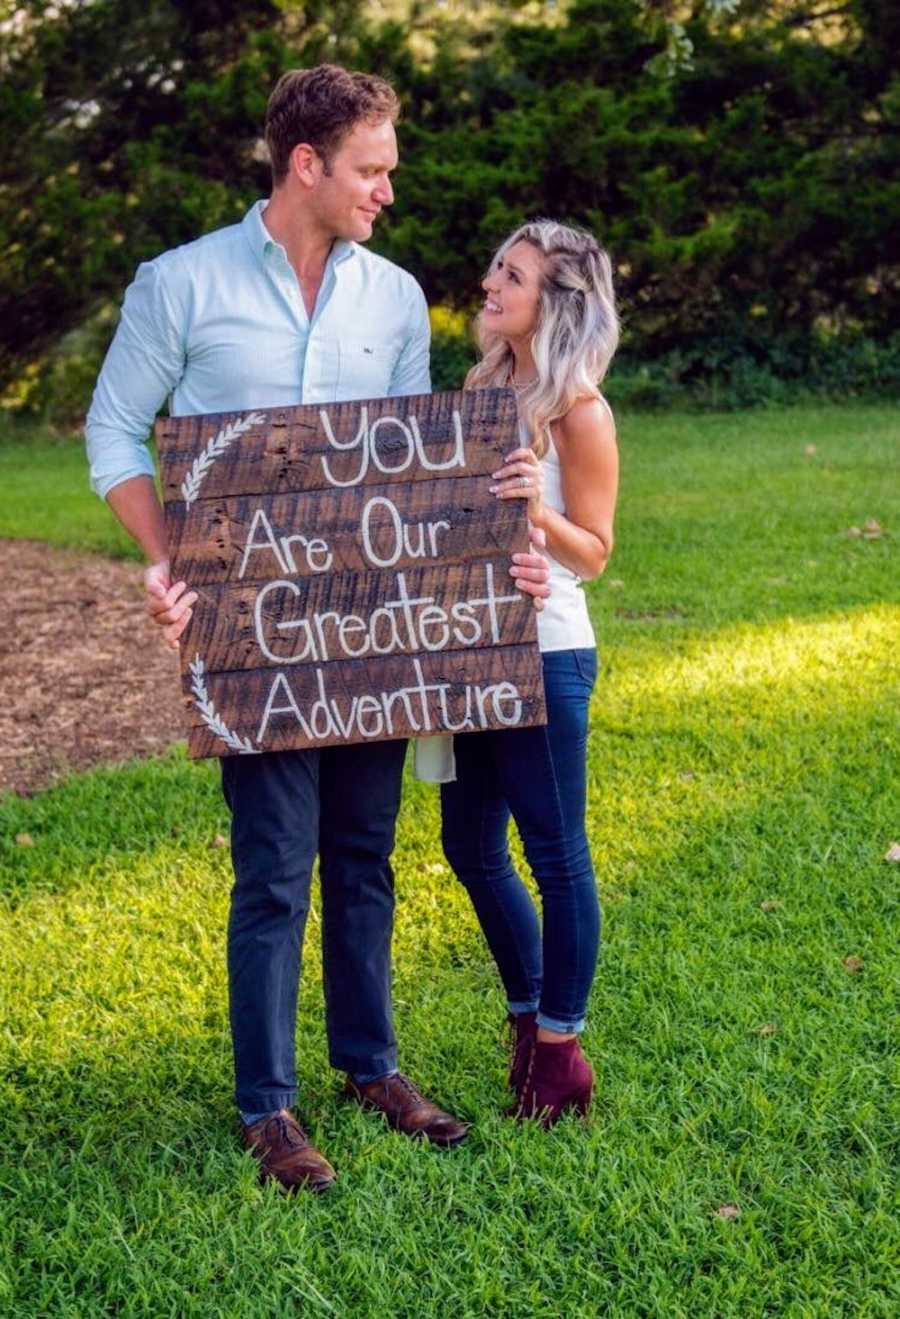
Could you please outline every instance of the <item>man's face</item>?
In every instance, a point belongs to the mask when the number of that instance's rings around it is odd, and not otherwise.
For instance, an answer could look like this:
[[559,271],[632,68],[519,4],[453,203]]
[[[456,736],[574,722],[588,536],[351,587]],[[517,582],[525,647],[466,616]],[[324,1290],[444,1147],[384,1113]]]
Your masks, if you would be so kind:
[[383,207],[394,202],[390,176],[398,162],[397,140],[393,124],[386,120],[376,124],[360,121],[346,137],[332,158],[330,173],[320,171],[312,200],[318,222],[333,237],[365,243],[371,237],[375,220]]

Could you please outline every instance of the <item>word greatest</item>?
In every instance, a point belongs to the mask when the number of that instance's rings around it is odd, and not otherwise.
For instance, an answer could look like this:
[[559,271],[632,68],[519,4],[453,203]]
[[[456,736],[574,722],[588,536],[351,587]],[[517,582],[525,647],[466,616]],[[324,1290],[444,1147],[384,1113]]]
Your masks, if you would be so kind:
[[[336,658],[359,658],[369,655],[382,656],[397,652],[440,651],[453,644],[464,648],[479,644],[487,631],[493,644],[501,641],[500,612],[507,606],[523,607],[519,592],[499,596],[495,589],[493,564],[482,563],[484,590],[473,598],[438,606],[434,596],[410,596],[404,573],[397,573],[393,598],[385,601],[365,618],[353,613],[342,614],[334,610],[314,612],[308,617],[274,621],[275,614],[266,615],[267,597],[282,590],[301,597],[302,591],[290,580],[271,581],[258,592],[254,610],[256,641],[266,658],[275,663],[323,662]],[[276,633],[294,634],[294,648],[290,654],[273,652]]]

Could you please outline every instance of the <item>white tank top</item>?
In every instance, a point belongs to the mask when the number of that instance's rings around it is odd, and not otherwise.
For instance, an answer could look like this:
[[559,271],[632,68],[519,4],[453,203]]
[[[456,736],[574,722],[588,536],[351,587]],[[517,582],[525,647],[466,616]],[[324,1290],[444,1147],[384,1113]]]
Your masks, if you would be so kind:
[[[544,609],[537,614],[538,639],[541,652],[594,647],[596,642],[581,581],[576,574],[557,561],[546,549],[545,554],[550,566],[550,596],[544,600]],[[544,500],[547,506],[564,515],[566,511],[562,489],[559,459],[552,439],[541,464],[544,478]],[[523,445],[528,443],[527,435],[520,426],[520,434]]]

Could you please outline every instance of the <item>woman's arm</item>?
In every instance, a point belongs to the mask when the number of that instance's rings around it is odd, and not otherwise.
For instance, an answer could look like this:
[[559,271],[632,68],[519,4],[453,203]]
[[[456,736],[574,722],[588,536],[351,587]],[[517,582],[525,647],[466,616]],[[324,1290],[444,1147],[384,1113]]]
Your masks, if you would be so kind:
[[560,465],[565,516],[543,504],[538,513],[536,524],[545,530],[549,553],[585,581],[598,576],[605,568],[613,548],[613,526],[617,495],[619,466],[615,424],[609,408],[597,398],[578,401],[554,427],[554,441]]
[[541,465],[533,449],[520,448],[509,454],[493,477],[498,483],[490,489],[500,499],[527,499],[530,524],[546,533],[546,549],[560,562],[586,581],[602,573],[613,549],[613,524],[618,484],[618,454],[614,421],[608,407],[598,399],[584,399],[576,403],[565,417],[553,425],[553,438],[559,460],[565,515],[547,506],[542,495],[543,479]]

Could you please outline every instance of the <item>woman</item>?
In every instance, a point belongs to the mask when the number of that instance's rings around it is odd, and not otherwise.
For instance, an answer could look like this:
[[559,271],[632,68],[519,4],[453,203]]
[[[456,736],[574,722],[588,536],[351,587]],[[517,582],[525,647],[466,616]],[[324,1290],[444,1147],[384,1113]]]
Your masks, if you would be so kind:
[[[477,329],[483,359],[469,372],[465,388],[512,386],[517,392],[522,443],[495,475],[497,498],[527,499],[530,522],[545,533],[553,590],[537,620],[548,712],[547,727],[496,731],[455,737],[456,779],[442,786],[442,840],[447,859],[468,891],[504,983],[515,1044],[510,1075],[518,1117],[537,1117],[548,1126],[570,1107],[583,1114],[592,1096],[593,1072],[578,1043],[599,949],[600,913],[585,824],[586,754],[589,701],[597,670],[595,640],[581,583],[603,572],[612,549],[619,464],[613,417],[598,389],[618,343],[618,328],[609,258],[589,234],[543,219],[519,228],[501,245],[482,284],[486,296]],[[543,932],[527,889],[514,871],[507,847],[507,824],[511,812],[542,898]]]

